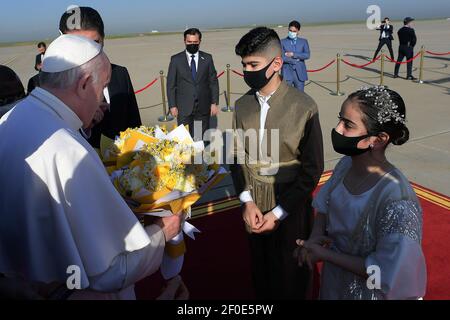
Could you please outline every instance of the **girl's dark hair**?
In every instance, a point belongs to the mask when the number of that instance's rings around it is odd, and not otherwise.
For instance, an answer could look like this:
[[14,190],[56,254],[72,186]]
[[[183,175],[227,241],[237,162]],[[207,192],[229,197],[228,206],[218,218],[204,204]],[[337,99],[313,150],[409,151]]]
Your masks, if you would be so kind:
[[[380,110],[383,106],[374,102],[376,102],[377,95],[367,95],[367,89],[361,89],[349,95],[347,101],[357,102],[363,115],[362,120],[369,134],[375,135],[385,131],[390,137],[389,142],[391,142],[395,145],[401,145],[408,141],[409,137],[409,131],[405,124],[392,119],[389,121],[379,122],[378,117]],[[397,107],[397,111],[405,120],[406,116],[406,109],[404,101],[398,93],[392,90],[386,88],[385,90],[388,92],[392,101]]]

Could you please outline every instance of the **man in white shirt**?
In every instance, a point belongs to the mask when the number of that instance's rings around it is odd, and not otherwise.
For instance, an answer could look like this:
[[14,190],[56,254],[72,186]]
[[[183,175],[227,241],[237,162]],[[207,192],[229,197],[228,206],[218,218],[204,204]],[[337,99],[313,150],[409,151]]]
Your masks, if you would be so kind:
[[0,139],[0,229],[0,273],[21,275],[25,280],[49,283],[56,281],[62,283],[71,279],[76,290],[71,297],[79,299],[134,299],[134,283],[156,271],[161,263],[166,242],[179,232],[181,219],[176,215],[158,220],[156,224],[143,228],[120,194],[115,190],[97,153],[79,133],[80,128],[91,123],[94,115],[103,98],[103,90],[109,83],[112,68],[100,44],[84,37],[72,35],[62,35],[50,45],[44,58],[41,76],[41,87],[36,89],[26,98],[0,120],[0,135],[9,139]]

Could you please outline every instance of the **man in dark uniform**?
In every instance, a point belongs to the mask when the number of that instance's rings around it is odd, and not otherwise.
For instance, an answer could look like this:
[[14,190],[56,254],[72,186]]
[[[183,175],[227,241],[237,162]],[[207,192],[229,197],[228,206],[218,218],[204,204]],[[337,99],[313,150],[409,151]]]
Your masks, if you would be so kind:
[[46,49],[46,44],[43,42],[41,42],[37,45],[39,53],[40,54],[36,55],[34,69],[39,72],[39,73],[30,78],[27,85],[27,94],[28,94],[35,89],[33,88],[39,87],[39,74],[41,69],[43,57],[45,53]]
[[392,60],[394,60],[394,55],[392,45],[393,35],[392,37],[394,27],[390,24],[390,20],[387,16],[383,21],[381,25],[376,29],[380,31],[379,42],[379,43],[372,60],[374,60],[377,56],[382,47],[385,45],[387,46]]
[[[167,78],[167,95],[171,114],[177,118],[178,125],[188,125],[191,134],[195,140],[202,140],[204,132],[210,128],[210,117],[216,116],[218,112],[219,92],[219,87],[216,71],[213,60],[212,55],[199,50],[202,38],[201,32],[196,28],[192,28],[184,31],[185,50],[171,57]],[[194,131],[195,122],[201,123],[201,132]]]
[[[142,124],[135,94],[129,74],[126,68],[118,65],[112,64],[112,71],[110,83],[104,91],[105,101],[98,109],[93,122],[89,128],[83,128],[82,133],[91,145],[95,148],[99,148],[100,144],[101,134],[112,139],[128,128],[138,127]],[[60,20],[60,31],[65,34],[73,34],[87,37],[103,45],[105,36],[104,29],[104,23],[99,13],[94,9],[90,7],[79,7],[81,16],[80,29],[70,29],[70,23],[71,15],[70,11],[63,14]]]
[[38,45],[37,44],[39,54],[37,55],[36,56],[35,61],[35,65],[34,67],[36,71],[40,71],[44,54],[45,54],[46,48],[46,44],[43,42],[39,42]]
[[[400,44],[399,45],[399,50],[397,62],[401,62],[406,56],[406,60],[410,60],[414,54],[413,50],[417,40],[414,30],[412,26],[412,22],[414,19],[410,17],[406,17],[404,20],[404,26],[397,32]],[[407,75],[406,79],[411,80],[416,80],[416,78],[412,76],[412,71],[413,61],[407,62]],[[396,63],[394,73],[394,78],[397,78],[400,66],[400,64]]]

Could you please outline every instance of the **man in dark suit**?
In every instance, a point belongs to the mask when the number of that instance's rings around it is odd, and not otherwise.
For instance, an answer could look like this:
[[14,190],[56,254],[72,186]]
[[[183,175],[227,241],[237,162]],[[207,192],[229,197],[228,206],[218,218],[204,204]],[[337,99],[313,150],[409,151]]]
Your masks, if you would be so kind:
[[[82,134],[94,148],[99,148],[101,135],[113,139],[123,131],[130,127],[138,127],[142,124],[136,99],[132,83],[128,72],[126,68],[118,65],[112,64],[112,70],[111,79],[109,85],[105,88],[104,93],[105,98],[104,102],[97,111],[93,122],[90,127],[82,129]],[[79,7],[81,16],[80,29],[71,29],[69,23],[72,13],[69,11],[64,13],[60,20],[60,31],[65,34],[74,34],[84,36],[93,40],[103,45],[105,36],[103,20],[99,14],[95,9],[88,7]]]
[[[412,25],[414,19],[410,17],[406,17],[404,20],[404,26],[397,32],[400,44],[399,49],[398,57],[397,61],[400,62],[406,57],[407,60],[410,60],[414,55],[414,47],[417,41],[416,35]],[[415,80],[418,78],[413,77],[412,74],[413,61],[407,62],[407,75],[406,79],[411,80]],[[396,63],[394,71],[394,78],[397,78],[400,66],[401,65]]]
[[44,54],[45,54],[46,48],[46,44],[43,42],[39,42],[38,45],[37,44],[39,54],[37,55],[36,56],[35,61],[35,65],[34,67],[36,71],[40,71]]
[[[210,126],[210,117],[218,114],[219,88],[217,75],[212,56],[205,52],[199,51],[202,35],[200,31],[194,27],[184,32],[184,41],[187,49],[171,57],[167,78],[167,94],[171,114],[176,117],[178,124],[188,125],[191,135],[197,140],[202,140],[203,135]],[[201,134],[194,129],[197,122],[201,122]]]
[[387,46],[392,60],[394,60],[394,55],[392,46],[393,34],[394,27],[390,24],[390,20],[387,16],[383,21],[381,25],[376,29],[380,31],[379,42],[379,43],[372,60],[374,60],[377,56],[382,47],[385,45]]
[[39,73],[29,79],[27,86],[27,95],[31,93],[35,88],[40,86],[39,75]]

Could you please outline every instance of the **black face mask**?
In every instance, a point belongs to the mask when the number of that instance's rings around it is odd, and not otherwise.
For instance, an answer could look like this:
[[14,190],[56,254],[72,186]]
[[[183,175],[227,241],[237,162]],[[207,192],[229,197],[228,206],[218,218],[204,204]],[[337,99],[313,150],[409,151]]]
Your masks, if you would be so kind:
[[244,80],[249,87],[255,90],[259,90],[268,84],[268,83],[272,78],[275,74],[277,72],[275,72],[268,78],[266,78],[266,72],[272,63],[273,63],[274,59],[267,65],[267,66],[260,70],[256,71],[244,71]]
[[186,46],[186,50],[191,54],[196,54],[199,50],[199,44],[187,44]]
[[366,138],[371,136],[369,134],[357,137],[347,137],[343,135],[338,133],[335,129],[332,129],[331,137],[334,150],[338,153],[343,154],[349,156],[354,156],[362,154],[371,149],[369,148],[363,149],[359,149],[357,146],[360,141]]

